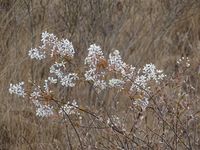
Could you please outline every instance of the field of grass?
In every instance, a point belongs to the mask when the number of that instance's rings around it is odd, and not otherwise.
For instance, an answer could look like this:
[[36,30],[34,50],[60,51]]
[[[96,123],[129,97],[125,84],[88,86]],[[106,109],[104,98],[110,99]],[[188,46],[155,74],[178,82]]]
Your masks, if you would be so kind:
[[[200,150],[200,145],[200,19],[200,0],[51,0],[0,0],[0,150],[64,150],[68,149],[101,150],[152,150]],[[111,78],[124,79],[123,73],[110,65],[109,56],[114,55],[115,50],[119,50],[122,60],[127,64],[131,64],[136,68],[130,80],[125,82],[123,87],[112,88],[108,87],[99,91],[92,80],[85,81],[84,73],[91,68],[89,63],[83,64],[88,57],[88,48],[94,43],[101,47],[104,57],[97,56],[98,61],[95,65],[96,73],[106,72],[106,76],[100,78],[108,82]],[[57,84],[50,87],[53,92],[49,93],[42,89],[40,100],[45,105],[53,105],[55,114],[45,117],[37,116],[35,105],[30,97],[31,92],[37,84],[43,88],[44,81],[49,75],[49,68],[56,62],[65,62],[64,71],[77,73],[79,77],[75,87],[67,87]],[[54,53],[52,57],[41,60],[30,59],[29,54],[30,48],[36,48],[41,45],[41,34],[45,32],[52,33],[60,39],[68,39],[73,45],[75,52],[74,57],[60,57],[60,53]],[[160,82],[149,80],[148,85],[152,89],[148,90],[136,84],[132,91],[130,90],[134,82],[140,75],[138,70],[147,64],[153,64],[166,75]],[[9,93],[10,83],[16,84],[24,80],[26,96],[22,97]],[[59,110],[69,102],[74,112],[70,114],[64,111],[63,115],[59,115]],[[47,54],[51,52],[51,46],[44,48]],[[75,99],[78,105],[72,104]],[[129,71],[130,65],[124,70]]]

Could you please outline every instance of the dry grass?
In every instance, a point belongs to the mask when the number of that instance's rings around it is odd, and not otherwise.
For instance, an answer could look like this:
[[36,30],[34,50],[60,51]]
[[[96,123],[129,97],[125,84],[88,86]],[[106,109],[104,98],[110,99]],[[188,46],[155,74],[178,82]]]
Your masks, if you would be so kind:
[[[70,143],[72,143],[72,149],[79,149],[78,139],[71,126],[56,119],[40,119],[35,116],[34,111],[29,102],[16,97],[12,97],[8,92],[9,83],[23,79],[42,80],[48,72],[47,66],[49,62],[41,63],[33,63],[27,56],[27,50],[38,45],[40,41],[40,35],[42,31],[46,31],[54,33],[60,37],[64,37],[71,40],[77,51],[77,55],[75,61],[77,63],[84,59],[87,54],[86,50],[91,43],[99,43],[107,56],[111,50],[119,49],[127,63],[131,63],[138,67],[151,62],[164,69],[166,73],[172,74],[177,71],[175,63],[177,58],[183,56],[187,56],[192,60],[190,71],[184,74],[180,73],[178,77],[174,74],[174,80],[169,82],[168,86],[163,86],[162,92],[155,96],[155,101],[161,99],[165,102],[159,104],[152,102],[152,110],[150,109],[144,114],[145,120],[141,123],[140,127],[147,134],[137,132],[138,127],[134,126],[133,133],[146,140],[147,144],[137,139],[133,138],[138,145],[138,149],[170,149],[170,147],[158,143],[161,137],[165,139],[167,143],[171,143],[172,149],[187,149],[183,143],[190,146],[188,149],[200,149],[200,140],[196,140],[200,137],[199,93],[200,91],[199,74],[198,74],[200,62],[200,2],[197,0],[106,0],[58,0],[54,1],[46,0],[0,0],[0,91],[1,95],[0,102],[0,150],[8,150],[45,149],[50,150],[59,149],[70,149]],[[104,149],[116,149],[116,143],[122,143],[129,146],[124,149],[131,149],[131,142],[118,133],[114,133],[109,129],[104,130],[79,128],[80,135],[82,136],[85,149],[94,149],[95,144]],[[112,95],[114,91],[101,94],[103,104],[98,104],[95,93],[88,90],[90,85],[80,85],[80,87],[74,90],[68,91],[68,98],[77,97],[85,97],[84,101],[80,102],[82,106],[88,105],[94,113],[100,110],[99,114],[114,113],[115,108],[109,109],[112,104]],[[181,112],[184,108],[177,106],[180,101],[185,101],[191,104],[192,109],[196,114],[195,119],[189,124],[188,111]],[[172,113],[165,116],[166,121],[160,120],[157,114],[164,104],[172,109]],[[126,113],[122,111],[129,105],[126,98],[121,95],[118,115],[123,118]],[[140,113],[137,111],[125,119],[130,120],[138,119]],[[126,122],[127,128],[131,128],[133,124],[137,125],[137,120],[134,122]],[[180,97],[177,93],[181,91],[187,93],[187,96]],[[196,88],[193,92],[187,85],[191,85]],[[59,95],[65,93],[64,89],[59,89]],[[165,127],[171,132],[164,135]],[[93,120],[91,116],[86,116],[86,120]],[[166,127],[169,122],[172,127]],[[187,79],[187,84],[182,82]],[[177,113],[177,117],[174,117],[174,113]],[[188,139],[194,140],[188,143]],[[185,133],[179,135],[180,131]],[[158,128],[158,123],[162,124]],[[82,90],[84,86],[88,87]],[[100,109],[102,106],[106,109]],[[182,116],[178,113],[184,113]],[[153,115],[155,119],[151,119]]]

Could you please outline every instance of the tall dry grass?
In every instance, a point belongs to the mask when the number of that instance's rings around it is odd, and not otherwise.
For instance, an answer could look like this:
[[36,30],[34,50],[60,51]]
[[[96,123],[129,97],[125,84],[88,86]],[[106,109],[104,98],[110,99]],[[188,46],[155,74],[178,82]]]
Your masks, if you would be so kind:
[[[200,149],[200,143],[195,141],[200,135],[199,92],[200,91],[199,76],[198,72],[200,63],[199,59],[200,51],[200,2],[197,0],[107,0],[58,0],[54,1],[46,0],[0,0],[0,90],[1,95],[0,100],[0,149],[5,150],[9,149],[14,150],[39,149],[78,149],[79,145],[76,135],[71,127],[66,126],[58,121],[45,119],[41,120],[35,116],[34,111],[29,102],[9,95],[8,91],[9,83],[13,81],[24,79],[38,79],[42,81],[49,70],[45,68],[49,62],[41,63],[33,63],[27,56],[27,50],[38,45],[40,41],[40,36],[41,32],[46,31],[54,33],[60,37],[65,37],[71,40],[77,52],[75,63],[83,61],[87,54],[86,49],[93,43],[99,43],[107,56],[113,49],[119,49],[125,61],[138,67],[151,62],[164,69],[166,73],[173,74],[174,80],[169,83],[168,86],[164,86],[162,92],[155,96],[155,100],[162,98],[168,108],[171,108],[173,113],[169,113],[164,120],[159,120],[159,110],[164,104],[157,104],[153,103],[156,109],[152,106],[145,115],[146,119],[141,126],[141,130],[147,134],[141,133],[139,137],[145,139],[134,139],[139,149],[164,149],[158,142],[160,138],[167,143],[173,143],[169,146],[165,146],[169,149]],[[129,145],[124,149],[131,149],[131,142],[118,133],[114,134],[110,129],[101,132],[101,129],[94,129],[80,128],[81,135],[86,137],[84,146],[88,149],[95,149],[95,142],[103,149],[116,149],[116,143],[122,143],[122,145]],[[92,110],[97,111],[102,106],[96,103],[96,97],[95,93],[88,94],[88,89],[77,91],[68,91],[69,98],[82,96],[86,98],[82,104],[88,104]],[[185,113],[183,118],[179,117],[180,113],[177,101],[183,101],[191,102],[196,118],[189,126],[184,126],[190,120]],[[192,61],[190,71],[184,74],[177,74],[176,59],[184,56],[189,57]],[[101,95],[105,108],[108,109],[112,100],[112,96],[113,90],[109,93],[105,93]],[[119,110],[124,110],[127,106],[129,102],[122,102],[127,98],[121,97]],[[194,92],[182,82],[185,80],[195,88]],[[173,129],[170,134],[164,135],[164,127]],[[176,94],[180,92],[186,91],[188,95],[182,97]],[[137,121],[139,112],[135,112],[131,117]],[[135,125],[132,129],[133,135],[138,134]],[[162,125],[163,131],[159,128],[155,128],[158,122]],[[126,124],[130,127],[138,122],[129,122]],[[60,95],[66,91],[59,89]],[[92,120],[91,116],[87,116],[87,120]],[[176,106],[176,112],[172,106]],[[178,114],[174,118],[174,112]],[[142,140],[146,139],[147,144]],[[118,115],[123,117],[123,113]],[[155,116],[155,120],[150,117]],[[179,132],[184,132],[181,136]],[[190,137],[194,141],[189,141]],[[189,148],[183,144],[189,145]]]

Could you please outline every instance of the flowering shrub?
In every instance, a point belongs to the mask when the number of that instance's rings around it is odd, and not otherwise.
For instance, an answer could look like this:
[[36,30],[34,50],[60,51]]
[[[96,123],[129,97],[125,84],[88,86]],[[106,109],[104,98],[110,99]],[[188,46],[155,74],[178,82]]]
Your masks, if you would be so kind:
[[[176,97],[178,99],[169,101],[166,100],[167,94],[167,85],[178,87],[182,87],[182,81],[176,81],[176,77],[166,77],[162,70],[158,70],[154,64],[147,64],[142,68],[137,68],[124,62],[118,50],[116,50],[109,54],[109,58],[106,58],[100,46],[93,44],[88,48],[88,54],[84,61],[85,68],[78,72],[77,72],[76,68],[73,72],[69,71],[70,62],[74,59],[75,51],[71,42],[66,39],[59,40],[54,34],[43,32],[41,40],[42,45],[37,48],[31,48],[28,53],[28,56],[32,59],[40,61],[46,59],[52,60],[49,69],[49,74],[42,85],[37,85],[35,81],[28,82],[22,81],[17,84],[10,84],[9,90],[10,94],[15,94],[31,101],[35,107],[36,111],[36,116],[43,118],[45,117],[51,119],[51,116],[56,116],[61,119],[64,118],[66,124],[70,123],[77,137],[81,149],[85,149],[88,141],[84,141],[77,129],[78,128],[86,126],[90,127],[92,126],[86,123],[90,123],[94,126],[105,129],[110,134],[110,138],[114,138],[116,141],[115,134],[119,134],[122,138],[127,140],[127,142],[123,141],[121,145],[114,145],[119,149],[129,149],[130,144],[134,148],[143,143],[144,147],[154,149],[155,143],[161,148],[174,148],[174,144],[170,144],[170,140],[175,138],[180,147],[189,148],[191,147],[184,138],[183,132],[187,132],[189,134],[181,124],[188,120],[183,117],[174,114],[190,112],[190,114],[194,119],[194,114],[185,94],[181,93],[185,90],[180,88],[179,94],[184,97],[184,100]],[[68,89],[71,89],[82,84],[82,83],[86,84],[89,83],[98,97],[104,92],[107,91],[114,92],[113,101],[116,101],[119,93],[125,97],[127,97],[131,103],[126,106],[125,110],[119,110],[117,105],[120,101],[119,99],[115,105],[110,106],[111,114],[105,115],[106,108],[102,105],[100,107],[100,111],[92,111],[89,107],[78,105],[78,98],[69,99],[66,92],[60,101],[56,91],[60,87]],[[182,58],[177,61],[177,63],[185,72],[190,66],[188,57],[187,59]],[[146,139],[145,131],[140,127],[144,126],[144,122],[148,122],[145,127],[148,132],[147,134],[152,136],[152,141],[151,142]],[[180,125],[180,129],[174,129],[174,126],[171,120],[176,120],[175,123]],[[94,118],[93,122],[87,121],[86,115]],[[162,127],[152,129],[152,127],[162,123]],[[147,112],[152,113],[153,118],[148,120],[149,116]],[[94,147],[96,148],[102,144],[96,143]],[[188,88],[192,88],[192,84],[187,84]],[[182,75],[178,72],[179,77]],[[79,97],[83,99],[87,97]],[[102,130],[102,134],[106,134]],[[153,135],[157,136],[153,139]],[[171,106],[176,106],[176,109]],[[27,90],[24,86],[28,87]],[[173,138],[169,137],[173,135]]]
[[[147,87],[149,81],[153,81],[153,80],[157,83],[165,77],[161,70],[156,69],[155,65],[151,64],[146,64],[142,70],[142,72],[140,68],[137,72],[136,68],[123,62],[118,50],[115,50],[113,53],[109,54],[109,58],[110,59],[106,60],[100,47],[94,44],[88,48],[88,55],[85,59],[85,65],[89,68],[85,72],[84,76],[86,81],[91,81],[94,87],[98,93],[107,88],[117,88],[120,90],[129,89],[129,94],[133,93],[137,91],[142,91],[145,93],[150,90],[150,87]],[[75,52],[72,43],[65,39],[59,41],[57,37],[53,34],[48,33],[44,32],[41,39],[42,45],[39,49],[35,48],[30,50],[28,54],[31,59],[41,60],[47,57],[46,54],[50,53],[50,57],[52,58],[56,57],[56,60],[60,60],[60,62],[55,61],[51,66],[49,70],[50,74],[44,82],[44,88],[43,92],[39,85],[32,93],[26,93],[22,86],[25,82],[21,82],[15,85],[11,84],[9,90],[11,94],[13,93],[21,96],[30,95],[29,97],[34,103],[37,108],[42,112],[42,109],[44,109],[44,113],[39,113],[35,113],[39,116],[45,117],[45,112],[47,112],[46,116],[53,114],[52,107],[48,105],[41,105],[37,98],[45,99],[44,94],[51,97],[50,93],[53,92],[49,88],[50,85],[59,83],[63,86],[68,87],[73,87],[76,85],[75,81],[80,79],[77,73],[67,73],[66,65],[67,63],[64,58],[66,56],[67,57],[73,58]],[[145,98],[144,102],[147,106],[148,102],[148,98]],[[136,103],[143,108],[144,108],[143,104]],[[119,79],[112,77],[113,76],[118,76]],[[66,103],[64,111],[67,107],[68,108]],[[52,51],[48,51],[49,48]],[[107,80],[104,78],[108,78]],[[69,110],[65,110],[68,112]]]

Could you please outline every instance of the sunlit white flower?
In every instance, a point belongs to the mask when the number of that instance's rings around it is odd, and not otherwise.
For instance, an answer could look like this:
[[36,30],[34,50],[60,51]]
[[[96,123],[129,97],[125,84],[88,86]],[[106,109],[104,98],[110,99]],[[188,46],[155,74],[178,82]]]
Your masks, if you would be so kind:
[[60,84],[66,87],[74,87],[75,85],[74,81],[79,79],[78,75],[75,73],[69,73],[69,74],[62,77],[60,82],[62,83]]
[[60,108],[59,113],[59,114],[64,115],[65,115],[65,112],[67,115],[78,114],[79,114],[76,108],[77,106],[78,108],[78,105],[76,101],[74,99],[72,103],[69,102]]
[[124,80],[129,81],[131,81],[134,77],[136,74],[136,68],[131,65],[126,65],[126,68],[121,70],[122,78],[123,76]]
[[148,80],[153,79],[157,80],[156,79],[156,68],[154,64],[146,64],[143,69],[143,74],[145,74],[145,76],[146,76]]
[[50,92],[49,87],[48,80],[44,80],[44,89],[48,94]]
[[74,81],[79,79],[78,75],[75,73],[68,73],[66,76],[64,72],[63,72],[65,69],[65,64],[64,62],[58,63],[57,62],[51,66],[50,69],[50,73],[55,75],[58,78],[49,77],[48,80],[52,83],[57,83],[59,78],[61,85],[68,87],[74,87],[75,85]]
[[33,101],[35,100],[39,100],[37,99],[41,97],[41,91],[38,89],[41,87],[38,87],[34,89],[32,93],[31,93],[29,98]]
[[25,97],[26,94],[23,85],[24,87],[24,82],[20,82],[17,84],[10,84],[9,93],[11,94],[15,94],[19,96]]
[[31,59],[34,59],[41,60],[45,58],[46,58],[45,52],[43,51],[41,51],[36,48],[32,49],[32,47],[29,51],[28,55],[29,55]]
[[105,81],[103,80],[96,80],[98,81],[94,81],[94,86],[98,93],[105,89],[106,89],[107,85]]
[[75,52],[74,49],[74,48],[71,42],[70,43],[67,39],[63,39],[57,43],[57,49],[58,47],[57,52],[62,56],[66,56],[73,57]]
[[93,84],[95,88],[97,91],[98,92],[99,92],[105,89],[107,86],[106,82],[103,80],[101,79],[104,77],[105,73],[104,71],[97,71],[97,64],[102,60],[100,59],[104,59],[104,56],[102,51],[100,47],[101,46],[98,46],[94,44],[92,46],[91,44],[89,48],[88,49],[88,55],[85,59],[85,64],[87,64],[89,68],[90,69],[86,71],[84,75],[87,82],[88,81],[93,81]]
[[39,102],[41,101],[37,100],[41,97],[41,92],[39,91],[39,87],[37,87],[37,89],[36,87],[32,93],[31,92],[30,98],[35,106],[36,108],[36,116],[41,117],[48,117],[52,115],[53,115],[53,106],[47,105],[45,105]]
[[153,80],[157,82],[159,82],[159,80],[163,80],[163,79],[166,75],[165,76],[162,72],[164,71],[160,70],[157,70],[154,64],[146,64],[143,69],[143,73],[147,78],[147,80]]
[[84,75],[87,82],[88,81],[95,81],[98,77],[96,72],[96,68],[91,68],[90,70],[86,71]]
[[49,33],[46,31],[42,33],[41,37],[41,41],[43,44],[43,46],[46,46],[47,44],[50,45],[55,46],[56,43],[58,39],[53,33]]
[[85,59],[85,64],[86,64],[91,68],[97,67],[95,66],[98,64],[99,60],[104,58],[103,53],[100,47],[101,46],[98,46],[94,44],[92,44],[88,49],[88,55]]
[[156,83],[157,82],[160,80],[162,80],[167,76],[165,74],[159,74],[157,77]]
[[131,65],[129,65],[124,62],[123,61],[121,57],[120,52],[117,50],[113,51],[115,52],[109,54],[109,60],[108,58],[109,66],[109,70],[113,71],[113,70],[119,73],[121,73],[122,76],[124,81],[131,81],[133,78],[135,74],[135,67],[134,67]]
[[187,67],[190,67],[190,61],[188,57],[184,58],[186,57],[181,57],[181,58],[177,60],[177,64],[179,65],[183,64]]
[[46,31],[42,33],[41,37],[41,41],[44,43],[46,43],[48,36],[49,38],[49,33]]
[[133,91],[135,87],[138,91],[140,91],[144,89],[146,89],[147,81],[147,80],[146,76],[142,75],[141,76],[137,76],[132,85],[130,90]]
[[55,62],[55,64],[53,64],[50,68],[50,72],[51,74],[55,74],[58,78],[62,78],[64,74],[62,70],[63,70],[64,67],[65,69],[65,63],[63,62],[59,63]]
[[123,88],[123,86],[125,83],[125,82],[119,79],[111,78],[113,79],[110,79],[108,84],[109,84],[110,87],[116,87]]
[[33,60],[33,58],[38,59],[40,60],[45,58],[45,54],[44,50],[46,49],[52,50],[50,51],[49,52],[51,57],[53,57],[55,53],[60,55],[61,57],[66,56],[73,57],[75,52],[72,43],[68,40],[66,39],[58,40],[58,36],[57,38],[53,33],[49,33],[46,31],[42,33],[41,38],[42,45],[41,46],[40,45],[38,49],[36,48],[29,51],[29,55]]
[[116,49],[113,53],[109,54],[109,59],[108,60],[109,64],[109,68],[112,70],[119,71],[119,72],[124,71],[124,68],[126,68],[126,64],[122,61],[122,59],[120,55],[120,52],[117,50]]
[[54,114],[53,111],[53,107],[49,105],[45,105],[39,104],[36,106],[36,116],[41,117],[48,117]]
[[55,84],[57,83],[57,79],[56,79],[52,77],[48,77],[48,81],[49,79],[50,83]]
[[89,50],[88,56],[90,56],[94,54],[99,56],[103,56],[103,53],[100,46],[95,45],[97,44],[93,44],[89,46],[91,47],[88,48],[88,52]]

